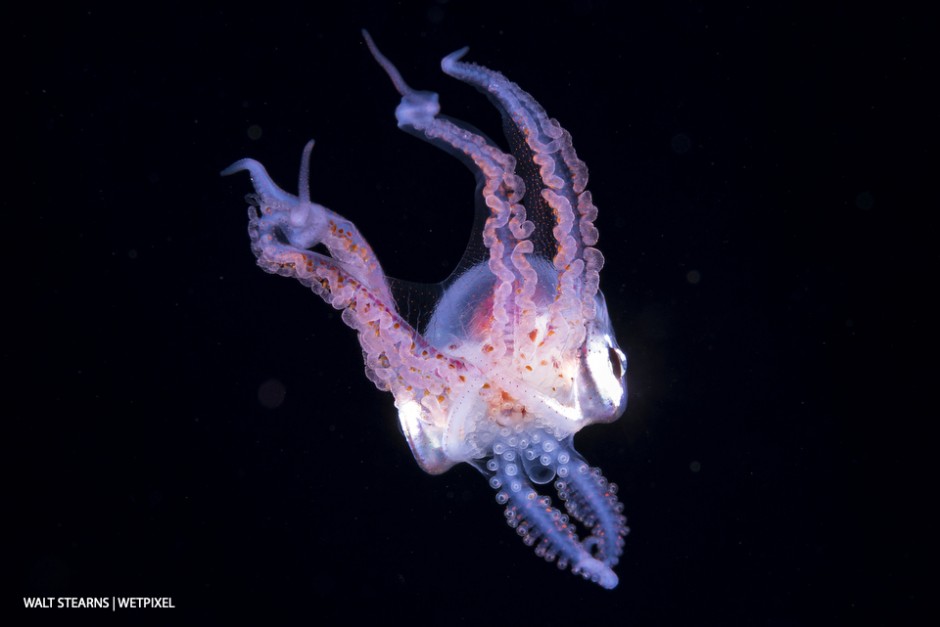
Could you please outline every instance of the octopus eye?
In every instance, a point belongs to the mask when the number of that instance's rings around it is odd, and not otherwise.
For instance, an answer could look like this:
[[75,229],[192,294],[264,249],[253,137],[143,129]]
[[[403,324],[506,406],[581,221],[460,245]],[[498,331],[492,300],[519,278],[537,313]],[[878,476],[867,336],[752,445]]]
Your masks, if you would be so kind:
[[608,347],[608,355],[613,375],[618,379],[622,378],[625,368],[623,352],[614,347]]

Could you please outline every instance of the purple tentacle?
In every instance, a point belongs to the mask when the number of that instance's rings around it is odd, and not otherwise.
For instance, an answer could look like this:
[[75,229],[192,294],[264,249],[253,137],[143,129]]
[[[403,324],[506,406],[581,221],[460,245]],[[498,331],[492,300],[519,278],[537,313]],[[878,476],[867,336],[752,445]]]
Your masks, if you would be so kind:
[[[612,568],[616,565],[623,550],[624,538],[630,531],[623,513],[623,504],[616,498],[617,486],[604,478],[599,468],[591,468],[587,463],[573,448],[569,439],[562,444],[562,453],[559,453],[558,480],[555,486],[569,513],[591,531],[591,537],[584,542],[594,547],[596,557]],[[562,465],[561,458],[566,454],[570,461]]]
[[[492,445],[493,456],[482,465],[477,466],[488,479],[491,487],[498,490],[497,502],[506,505],[505,514],[508,524],[517,530],[526,545],[535,547],[536,554],[550,562],[555,560],[560,568],[571,567],[572,571],[608,589],[615,588],[619,580],[612,569],[623,549],[623,538],[628,532],[622,506],[616,498],[616,486],[607,482],[597,469],[590,469],[584,461],[571,447],[569,438],[562,442],[541,430],[527,436],[523,434],[498,437]],[[569,517],[551,505],[550,497],[538,494],[532,483],[541,484],[550,482],[557,472],[559,478],[556,487],[570,514],[592,532],[583,542],[579,537]]]

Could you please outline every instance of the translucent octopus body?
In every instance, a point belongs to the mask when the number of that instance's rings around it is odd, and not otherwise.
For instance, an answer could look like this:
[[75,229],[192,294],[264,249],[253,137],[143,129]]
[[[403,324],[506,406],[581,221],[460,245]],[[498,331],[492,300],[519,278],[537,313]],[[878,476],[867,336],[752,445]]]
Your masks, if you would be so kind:
[[[568,134],[533,98],[498,72],[460,60],[467,48],[449,55],[442,60],[442,71],[485,92],[501,112],[512,155],[454,121],[440,117],[437,93],[413,91],[364,31],[367,46],[403,98],[395,113],[399,127],[459,157],[478,176],[478,232],[486,253],[450,280],[425,328],[416,330],[401,316],[379,262],[353,223],[309,199],[310,141],[303,151],[298,197],[279,189],[259,162],[244,158],[222,172],[249,171],[256,193],[250,196],[249,234],[259,265],[266,271],[296,278],[342,312],[343,321],[358,332],[369,380],[394,395],[402,430],[420,467],[436,475],[463,461],[471,464],[487,477],[505,511],[507,521],[537,554],[609,589],[617,586],[616,566],[628,531],[615,488],[573,450],[573,435],[588,424],[614,421],[626,406],[626,357],[616,343],[598,278],[604,260],[597,248],[596,209],[587,188],[587,168],[577,157]],[[567,513],[560,512],[535,486],[553,483]],[[590,531],[585,540],[578,537],[573,519]],[[329,255],[309,250],[322,243]]]

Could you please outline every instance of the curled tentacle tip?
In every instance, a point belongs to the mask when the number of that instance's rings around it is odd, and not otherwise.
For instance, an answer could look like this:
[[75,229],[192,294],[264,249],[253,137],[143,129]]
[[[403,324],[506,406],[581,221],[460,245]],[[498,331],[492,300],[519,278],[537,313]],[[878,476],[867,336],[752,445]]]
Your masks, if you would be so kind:
[[249,169],[248,162],[253,160],[247,159],[242,159],[233,163],[224,169],[220,172],[220,176],[228,176],[236,173],[241,171]]
[[593,558],[582,560],[578,567],[584,577],[596,583],[602,587],[608,590],[616,588],[619,583],[619,579],[615,572],[605,564]]
[[466,55],[469,50],[469,46],[466,46],[447,55],[442,59],[441,64],[442,69],[446,72],[456,64],[462,57]]
[[262,164],[254,159],[248,158],[237,161],[222,171],[219,175],[226,176],[246,170],[249,174],[256,193],[269,200],[273,200],[289,203],[296,202],[296,198],[278,187],[271,178]]
[[619,582],[619,579],[613,571],[608,569],[607,571],[601,574],[598,583],[602,587],[609,590],[616,588]]

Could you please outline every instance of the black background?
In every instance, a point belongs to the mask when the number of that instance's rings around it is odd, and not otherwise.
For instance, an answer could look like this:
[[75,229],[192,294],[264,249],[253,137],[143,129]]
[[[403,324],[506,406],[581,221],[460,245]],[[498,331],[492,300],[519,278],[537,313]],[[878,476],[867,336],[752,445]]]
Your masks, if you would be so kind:
[[[350,622],[374,615],[411,617],[432,624],[537,623],[700,625],[878,624],[903,618],[918,600],[917,544],[907,528],[913,433],[901,390],[913,369],[903,361],[904,335],[925,319],[899,279],[920,266],[911,182],[925,173],[929,149],[916,108],[921,98],[924,18],[899,9],[793,9],[777,4],[714,9],[701,2],[506,4],[438,1],[380,5],[304,2],[288,7],[259,2],[245,9],[195,6],[29,8],[31,15],[8,20],[11,64],[26,72],[6,89],[26,98],[28,147],[9,155],[28,172],[12,182],[9,273],[14,289],[5,359],[15,373],[8,380],[10,535],[3,605],[12,611],[27,596],[172,596],[176,610],[125,613],[120,622],[209,623],[249,617],[260,624]],[[500,138],[499,118],[483,96],[439,72],[440,57],[469,44],[469,59],[502,71],[536,97],[570,132],[590,171],[606,265],[601,278],[619,340],[629,357],[630,406],[618,423],[586,429],[576,440],[580,452],[619,485],[632,529],[612,593],[543,563],[508,529],[485,481],[466,465],[434,478],[419,470],[399,432],[391,398],[365,380],[357,340],[335,312],[303,287],[257,269],[246,236],[247,175],[220,179],[218,171],[241,157],[257,157],[282,187],[294,192],[301,148],[313,136],[313,198],[357,223],[392,276],[431,283],[445,278],[460,258],[473,217],[473,178],[458,162],[395,128],[397,96],[362,44],[364,26],[414,87],[440,92],[444,112]],[[21,618],[65,623],[106,616],[99,610],[17,610]]]

